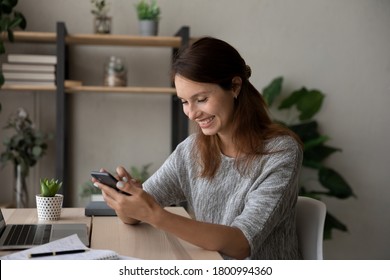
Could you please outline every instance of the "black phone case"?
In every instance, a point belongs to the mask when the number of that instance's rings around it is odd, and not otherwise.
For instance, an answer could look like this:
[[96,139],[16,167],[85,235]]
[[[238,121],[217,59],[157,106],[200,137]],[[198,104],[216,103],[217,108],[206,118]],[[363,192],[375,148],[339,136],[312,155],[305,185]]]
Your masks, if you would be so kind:
[[99,182],[112,188],[119,192],[124,194],[129,195],[128,193],[121,191],[118,187],[117,189],[116,184],[118,181],[113,175],[107,172],[102,172],[92,171],[91,174],[91,176],[98,180]]

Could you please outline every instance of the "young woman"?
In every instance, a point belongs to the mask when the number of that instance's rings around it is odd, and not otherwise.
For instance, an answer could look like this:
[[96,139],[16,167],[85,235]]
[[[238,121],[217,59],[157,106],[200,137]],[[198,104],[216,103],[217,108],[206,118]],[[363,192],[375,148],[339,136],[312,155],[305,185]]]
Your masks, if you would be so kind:
[[[272,122],[268,115],[266,106],[260,94],[249,81],[251,70],[237,51],[223,40],[207,37],[199,40],[179,53],[173,62],[172,75],[178,97],[182,100],[184,113],[197,124],[198,132],[191,135],[178,146],[165,162],[141,187],[122,166],[117,168],[119,187],[133,196],[125,196],[106,186],[94,181],[98,187],[102,189],[104,198],[107,203],[125,223],[134,224],[140,221],[148,223],[155,227],[173,234],[180,238],[206,249],[218,251],[226,258],[243,259],[300,259],[295,224],[295,209],[298,192],[298,179],[302,158],[302,152],[299,139],[287,129]],[[194,220],[176,215],[164,210],[164,206],[180,203],[187,202],[190,211],[194,213]]]

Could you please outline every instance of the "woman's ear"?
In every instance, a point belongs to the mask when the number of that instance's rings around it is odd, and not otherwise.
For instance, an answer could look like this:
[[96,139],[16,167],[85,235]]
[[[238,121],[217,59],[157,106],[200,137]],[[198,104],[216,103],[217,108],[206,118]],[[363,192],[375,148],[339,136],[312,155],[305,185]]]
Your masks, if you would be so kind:
[[237,98],[240,92],[242,84],[242,80],[241,77],[237,76],[235,76],[232,80],[232,89],[233,97],[236,98]]

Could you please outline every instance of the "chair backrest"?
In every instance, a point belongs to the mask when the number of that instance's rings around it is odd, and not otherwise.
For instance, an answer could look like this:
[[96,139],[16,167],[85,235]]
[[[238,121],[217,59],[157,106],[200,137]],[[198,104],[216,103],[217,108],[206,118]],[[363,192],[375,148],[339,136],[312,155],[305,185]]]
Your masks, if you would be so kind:
[[302,255],[303,259],[308,260],[323,260],[323,237],[324,225],[326,214],[326,206],[323,202],[309,197],[299,196],[297,203],[297,213],[296,220],[298,240],[299,248]]

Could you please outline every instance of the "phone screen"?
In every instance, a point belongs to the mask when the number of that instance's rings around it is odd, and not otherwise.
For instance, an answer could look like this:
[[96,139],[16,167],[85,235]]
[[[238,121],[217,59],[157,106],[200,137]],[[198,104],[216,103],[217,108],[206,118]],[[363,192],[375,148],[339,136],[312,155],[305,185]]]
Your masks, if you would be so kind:
[[91,172],[91,176],[98,180],[99,182],[112,188],[113,188],[119,192],[124,194],[129,195],[128,193],[122,191],[116,187],[116,185],[118,181],[113,175],[107,172],[103,172],[93,171]]

